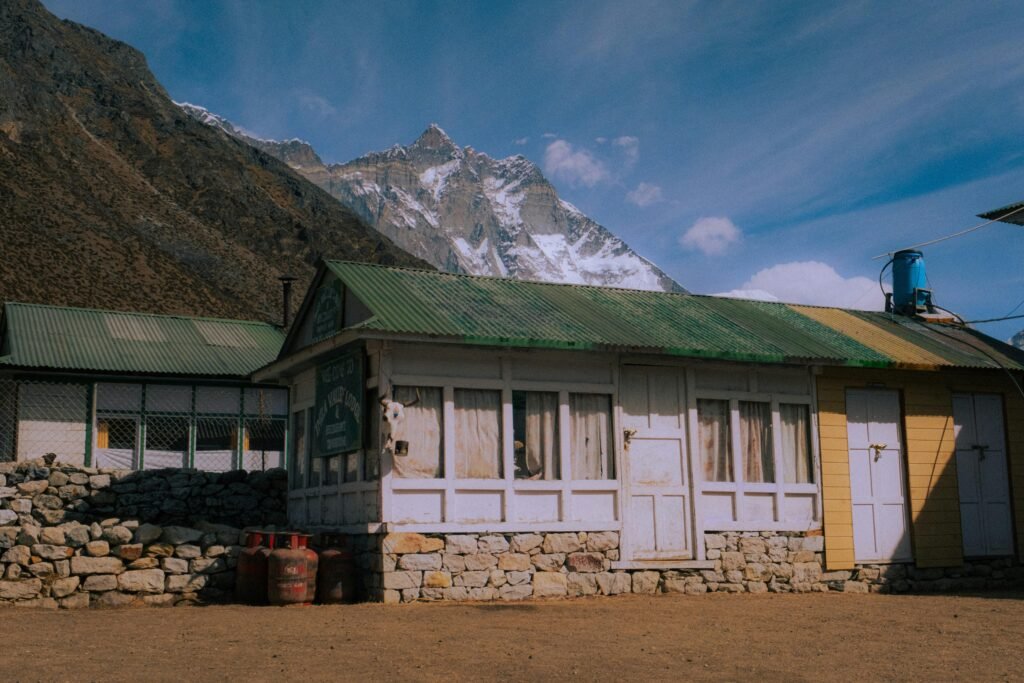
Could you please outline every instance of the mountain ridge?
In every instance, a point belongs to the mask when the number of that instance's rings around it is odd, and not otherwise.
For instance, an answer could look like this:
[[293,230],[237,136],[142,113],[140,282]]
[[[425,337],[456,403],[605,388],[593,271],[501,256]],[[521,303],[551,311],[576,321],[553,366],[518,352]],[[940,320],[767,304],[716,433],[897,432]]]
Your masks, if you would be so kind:
[[683,288],[651,262],[633,251],[627,244],[560,196],[536,164],[520,154],[498,160],[469,146],[460,147],[434,122],[412,143],[366,153],[345,163],[325,163],[310,144],[300,140],[278,141],[260,139],[200,106],[181,104],[190,115],[275,156],[325,190],[403,248],[442,270],[534,280],[685,292]]

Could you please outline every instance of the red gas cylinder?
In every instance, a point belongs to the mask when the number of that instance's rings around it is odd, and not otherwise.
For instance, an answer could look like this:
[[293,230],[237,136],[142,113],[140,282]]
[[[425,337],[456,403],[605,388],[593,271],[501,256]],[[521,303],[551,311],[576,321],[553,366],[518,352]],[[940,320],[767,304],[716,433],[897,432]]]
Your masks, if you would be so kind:
[[317,579],[319,559],[317,554],[309,545],[312,536],[308,534],[300,534],[299,539],[300,547],[305,551],[306,557],[307,579],[307,590],[305,602],[312,603],[316,597]]
[[267,589],[268,559],[273,547],[273,535],[265,531],[258,530],[247,532],[246,541],[246,546],[239,554],[236,571],[235,596],[238,601],[246,604],[257,605],[267,604],[268,596]]
[[299,533],[278,532],[276,536],[276,547],[270,554],[268,561],[267,594],[270,605],[293,605],[306,603],[308,578],[306,549],[300,546]]
[[320,558],[318,580],[318,601],[322,604],[337,604],[354,602],[356,595],[356,575],[354,559],[352,552],[345,548],[345,540],[343,536],[331,536],[324,539],[328,547],[320,552]]

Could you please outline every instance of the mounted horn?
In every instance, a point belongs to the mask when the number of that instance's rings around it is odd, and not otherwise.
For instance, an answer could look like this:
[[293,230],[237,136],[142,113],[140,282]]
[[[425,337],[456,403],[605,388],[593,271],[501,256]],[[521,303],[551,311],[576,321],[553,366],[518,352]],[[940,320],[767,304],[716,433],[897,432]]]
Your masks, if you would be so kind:
[[416,398],[411,401],[407,403],[401,404],[405,407],[409,407],[416,404],[416,403],[420,402],[421,398],[420,392],[419,388],[416,388]]

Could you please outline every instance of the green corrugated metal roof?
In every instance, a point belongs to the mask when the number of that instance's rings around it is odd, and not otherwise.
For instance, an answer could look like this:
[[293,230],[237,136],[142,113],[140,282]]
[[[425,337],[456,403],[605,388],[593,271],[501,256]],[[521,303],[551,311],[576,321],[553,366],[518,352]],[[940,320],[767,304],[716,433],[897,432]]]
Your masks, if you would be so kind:
[[16,303],[7,303],[4,308],[3,350],[6,354],[0,361],[4,365],[25,368],[151,374],[242,378],[276,358],[283,341],[283,333],[272,325],[256,322],[119,312]]
[[1007,367],[1024,370],[1024,353],[974,331],[959,330],[951,326],[926,325],[888,314],[803,307],[696,295],[518,281],[330,260],[326,265],[374,314],[356,327],[367,331],[438,336],[476,344],[577,349],[625,349],[684,356],[770,363],[815,363],[875,367],[998,367],[985,353],[996,356]]
[[1010,204],[984,213],[978,214],[978,217],[990,220],[995,220],[1018,225],[1024,225],[1024,201]]

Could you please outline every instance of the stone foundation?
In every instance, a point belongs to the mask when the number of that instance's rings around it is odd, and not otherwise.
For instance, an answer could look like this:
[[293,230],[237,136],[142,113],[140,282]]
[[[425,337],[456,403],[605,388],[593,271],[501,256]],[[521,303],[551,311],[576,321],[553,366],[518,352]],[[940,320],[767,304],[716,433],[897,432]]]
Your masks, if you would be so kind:
[[495,534],[435,534],[393,533],[388,535],[352,537],[351,542],[364,575],[365,598],[388,603],[447,600],[503,601],[600,595],[672,593],[699,594],[714,592],[744,593],[837,592],[849,593],[964,590],[1014,587],[1024,583],[1024,569],[1005,559],[947,569],[922,569],[904,565],[863,566],[851,571],[825,571],[822,534],[818,532],[714,532],[705,534],[706,558],[714,567],[702,569],[613,569],[613,563],[620,559],[618,532]]

